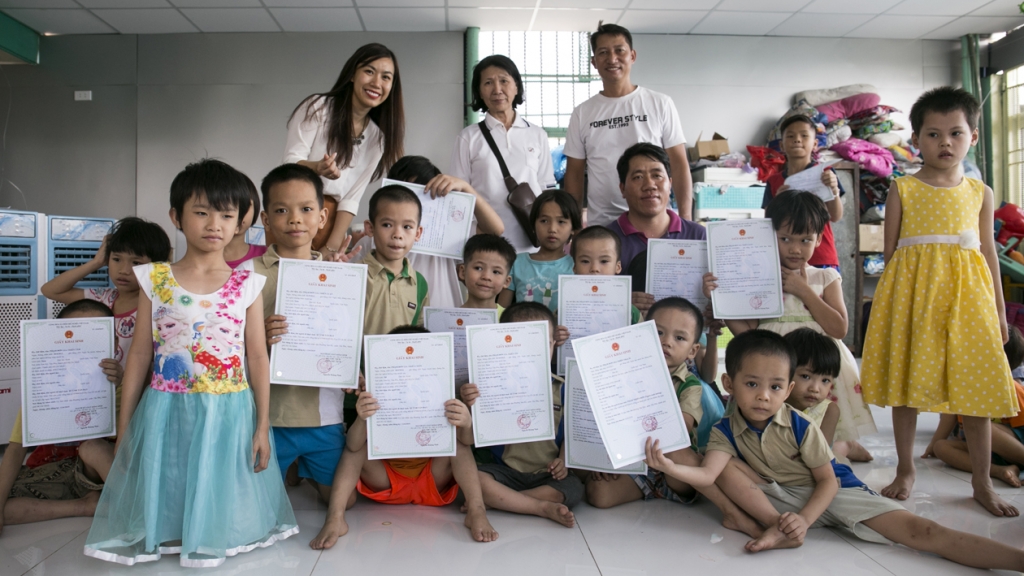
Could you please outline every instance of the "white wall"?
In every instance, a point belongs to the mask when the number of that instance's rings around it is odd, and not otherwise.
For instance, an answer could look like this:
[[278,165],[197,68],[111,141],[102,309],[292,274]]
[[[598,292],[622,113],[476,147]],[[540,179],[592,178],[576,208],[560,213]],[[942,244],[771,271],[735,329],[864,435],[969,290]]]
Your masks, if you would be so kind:
[[[129,36],[71,36],[42,38],[40,66],[4,66],[2,71],[12,86],[8,92],[0,81],[0,113],[11,105],[5,150],[0,158],[3,179],[17,184],[24,196],[8,182],[0,189],[0,206],[86,216],[122,216],[135,213],[168,226],[168,187],[175,173],[189,162],[207,156],[222,158],[257,180],[281,160],[287,116],[304,95],[328,89],[353,49],[370,41],[381,41],[396,51],[403,76],[407,125],[406,152],[429,157],[443,169],[447,168],[454,138],[462,126],[462,34],[456,33],[317,33],[313,34],[208,34]],[[957,44],[950,42],[708,36],[637,35],[635,41],[638,57],[633,80],[674,97],[688,140],[717,131],[729,137],[734,150],[763,142],[769,127],[790,106],[792,94],[800,90],[868,82],[878,87],[884,102],[906,110],[923,89],[959,81]],[[75,89],[93,89],[93,102],[73,102]]]
[[727,137],[733,150],[745,150],[747,144],[764,145],[769,130],[792,103],[792,96],[799,91],[862,83],[876,86],[884,103],[908,112],[915,99],[928,88],[959,82],[959,43],[943,41],[707,36],[637,35],[633,42],[638,55],[632,76],[634,82],[670,95],[675,101],[688,142],[692,145],[702,131],[706,140],[715,132]]

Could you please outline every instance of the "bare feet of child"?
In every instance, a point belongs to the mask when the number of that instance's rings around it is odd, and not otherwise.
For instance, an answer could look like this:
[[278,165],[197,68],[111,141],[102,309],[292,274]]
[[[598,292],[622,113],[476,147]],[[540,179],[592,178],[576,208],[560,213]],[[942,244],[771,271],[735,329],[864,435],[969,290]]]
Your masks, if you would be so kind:
[[862,445],[856,441],[847,441],[847,457],[850,461],[857,462],[871,462],[873,458],[872,454]]
[[546,517],[558,523],[570,528],[574,527],[575,521],[574,515],[567,506],[553,502],[548,502],[544,501],[542,505],[542,509]]
[[329,516],[326,520],[324,525],[316,537],[310,541],[310,547],[315,550],[323,550],[332,548],[339,538],[347,534],[349,527],[343,516],[333,518]]
[[758,538],[764,533],[764,529],[751,517],[740,510],[740,514],[728,513],[730,514],[724,514],[722,523],[723,527],[732,530],[741,532],[753,538]]
[[285,481],[287,486],[298,486],[301,481],[298,472],[298,462],[294,462],[287,468],[286,473]]
[[1018,488],[1022,485],[1019,478],[1020,470],[1018,466],[1014,465],[1001,466],[993,464],[991,467],[990,473],[991,477],[999,480],[1012,487]]
[[1003,517],[1016,517],[1020,514],[1017,508],[1013,506],[998,496],[994,491],[990,483],[988,486],[975,486],[973,497],[977,501],[993,515]]
[[900,500],[907,500],[911,493],[916,477],[916,471],[912,468],[908,471],[902,471],[897,467],[897,473],[895,478],[891,484],[882,489],[881,493],[884,497]]
[[471,532],[473,539],[478,542],[490,542],[498,539],[498,532],[492,527],[487,518],[485,508],[481,506],[472,508],[466,512],[466,518],[464,524]]
[[777,524],[774,524],[763,531],[761,535],[754,540],[749,541],[745,546],[746,550],[753,553],[774,549],[795,548],[803,545],[803,539],[794,539],[790,538],[780,530]]

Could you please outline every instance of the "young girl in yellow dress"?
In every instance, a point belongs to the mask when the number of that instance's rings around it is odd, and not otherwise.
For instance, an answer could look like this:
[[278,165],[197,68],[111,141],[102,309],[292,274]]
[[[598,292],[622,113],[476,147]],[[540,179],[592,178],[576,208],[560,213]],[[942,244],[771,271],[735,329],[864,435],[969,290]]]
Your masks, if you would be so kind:
[[916,175],[898,178],[889,190],[885,224],[885,269],[874,298],[863,357],[862,372],[863,395],[869,403],[891,407],[898,461],[896,478],[881,494],[902,500],[909,498],[916,477],[912,451],[918,410],[962,415],[973,467],[974,498],[996,516],[1018,516],[1018,510],[995,495],[989,475],[991,447],[990,419],[1015,416],[1019,408],[1003,346],[1008,337],[1004,304],[998,278],[999,270],[993,235],[993,193],[983,182],[965,177],[960,164],[978,138],[977,126],[980,104],[964,90],[942,87],[924,93],[910,112],[914,145],[920,149],[925,165]]

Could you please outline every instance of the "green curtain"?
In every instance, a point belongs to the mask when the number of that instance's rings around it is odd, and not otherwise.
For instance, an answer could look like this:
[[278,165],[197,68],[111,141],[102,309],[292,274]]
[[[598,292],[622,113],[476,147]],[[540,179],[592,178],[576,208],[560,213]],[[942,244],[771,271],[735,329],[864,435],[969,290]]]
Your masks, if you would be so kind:
[[[980,50],[978,35],[970,34],[961,37],[962,75],[963,88],[977,98],[985,108],[989,106],[987,89],[983,90],[983,82],[988,88],[988,78],[982,80],[979,54]],[[983,173],[986,182],[991,182],[991,165],[987,162],[988,152],[991,148],[989,141],[988,127],[984,122],[979,125],[979,137],[978,144],[969,151],[967,159],[975,163]],[[985,116],[990,118],[990,109]]]

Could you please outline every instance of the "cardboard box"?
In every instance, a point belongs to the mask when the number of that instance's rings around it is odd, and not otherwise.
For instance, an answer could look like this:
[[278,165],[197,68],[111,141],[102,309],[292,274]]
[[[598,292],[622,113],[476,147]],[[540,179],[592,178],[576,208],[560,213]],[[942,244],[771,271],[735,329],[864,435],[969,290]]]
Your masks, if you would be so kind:
[[700,133],[694,146],[688,149],[689,162],[695,162],[702,158],[712,160],[718,160],[721,156],[729,153],[730,151],[727,138],[717,133],[714,134],[711,140],[705,141],[699,140],[703,133]]
[[874,252],[879,253],[884,252],[884,226],[871,224],[859,224],[859,251],[862,253],[869,253]]

